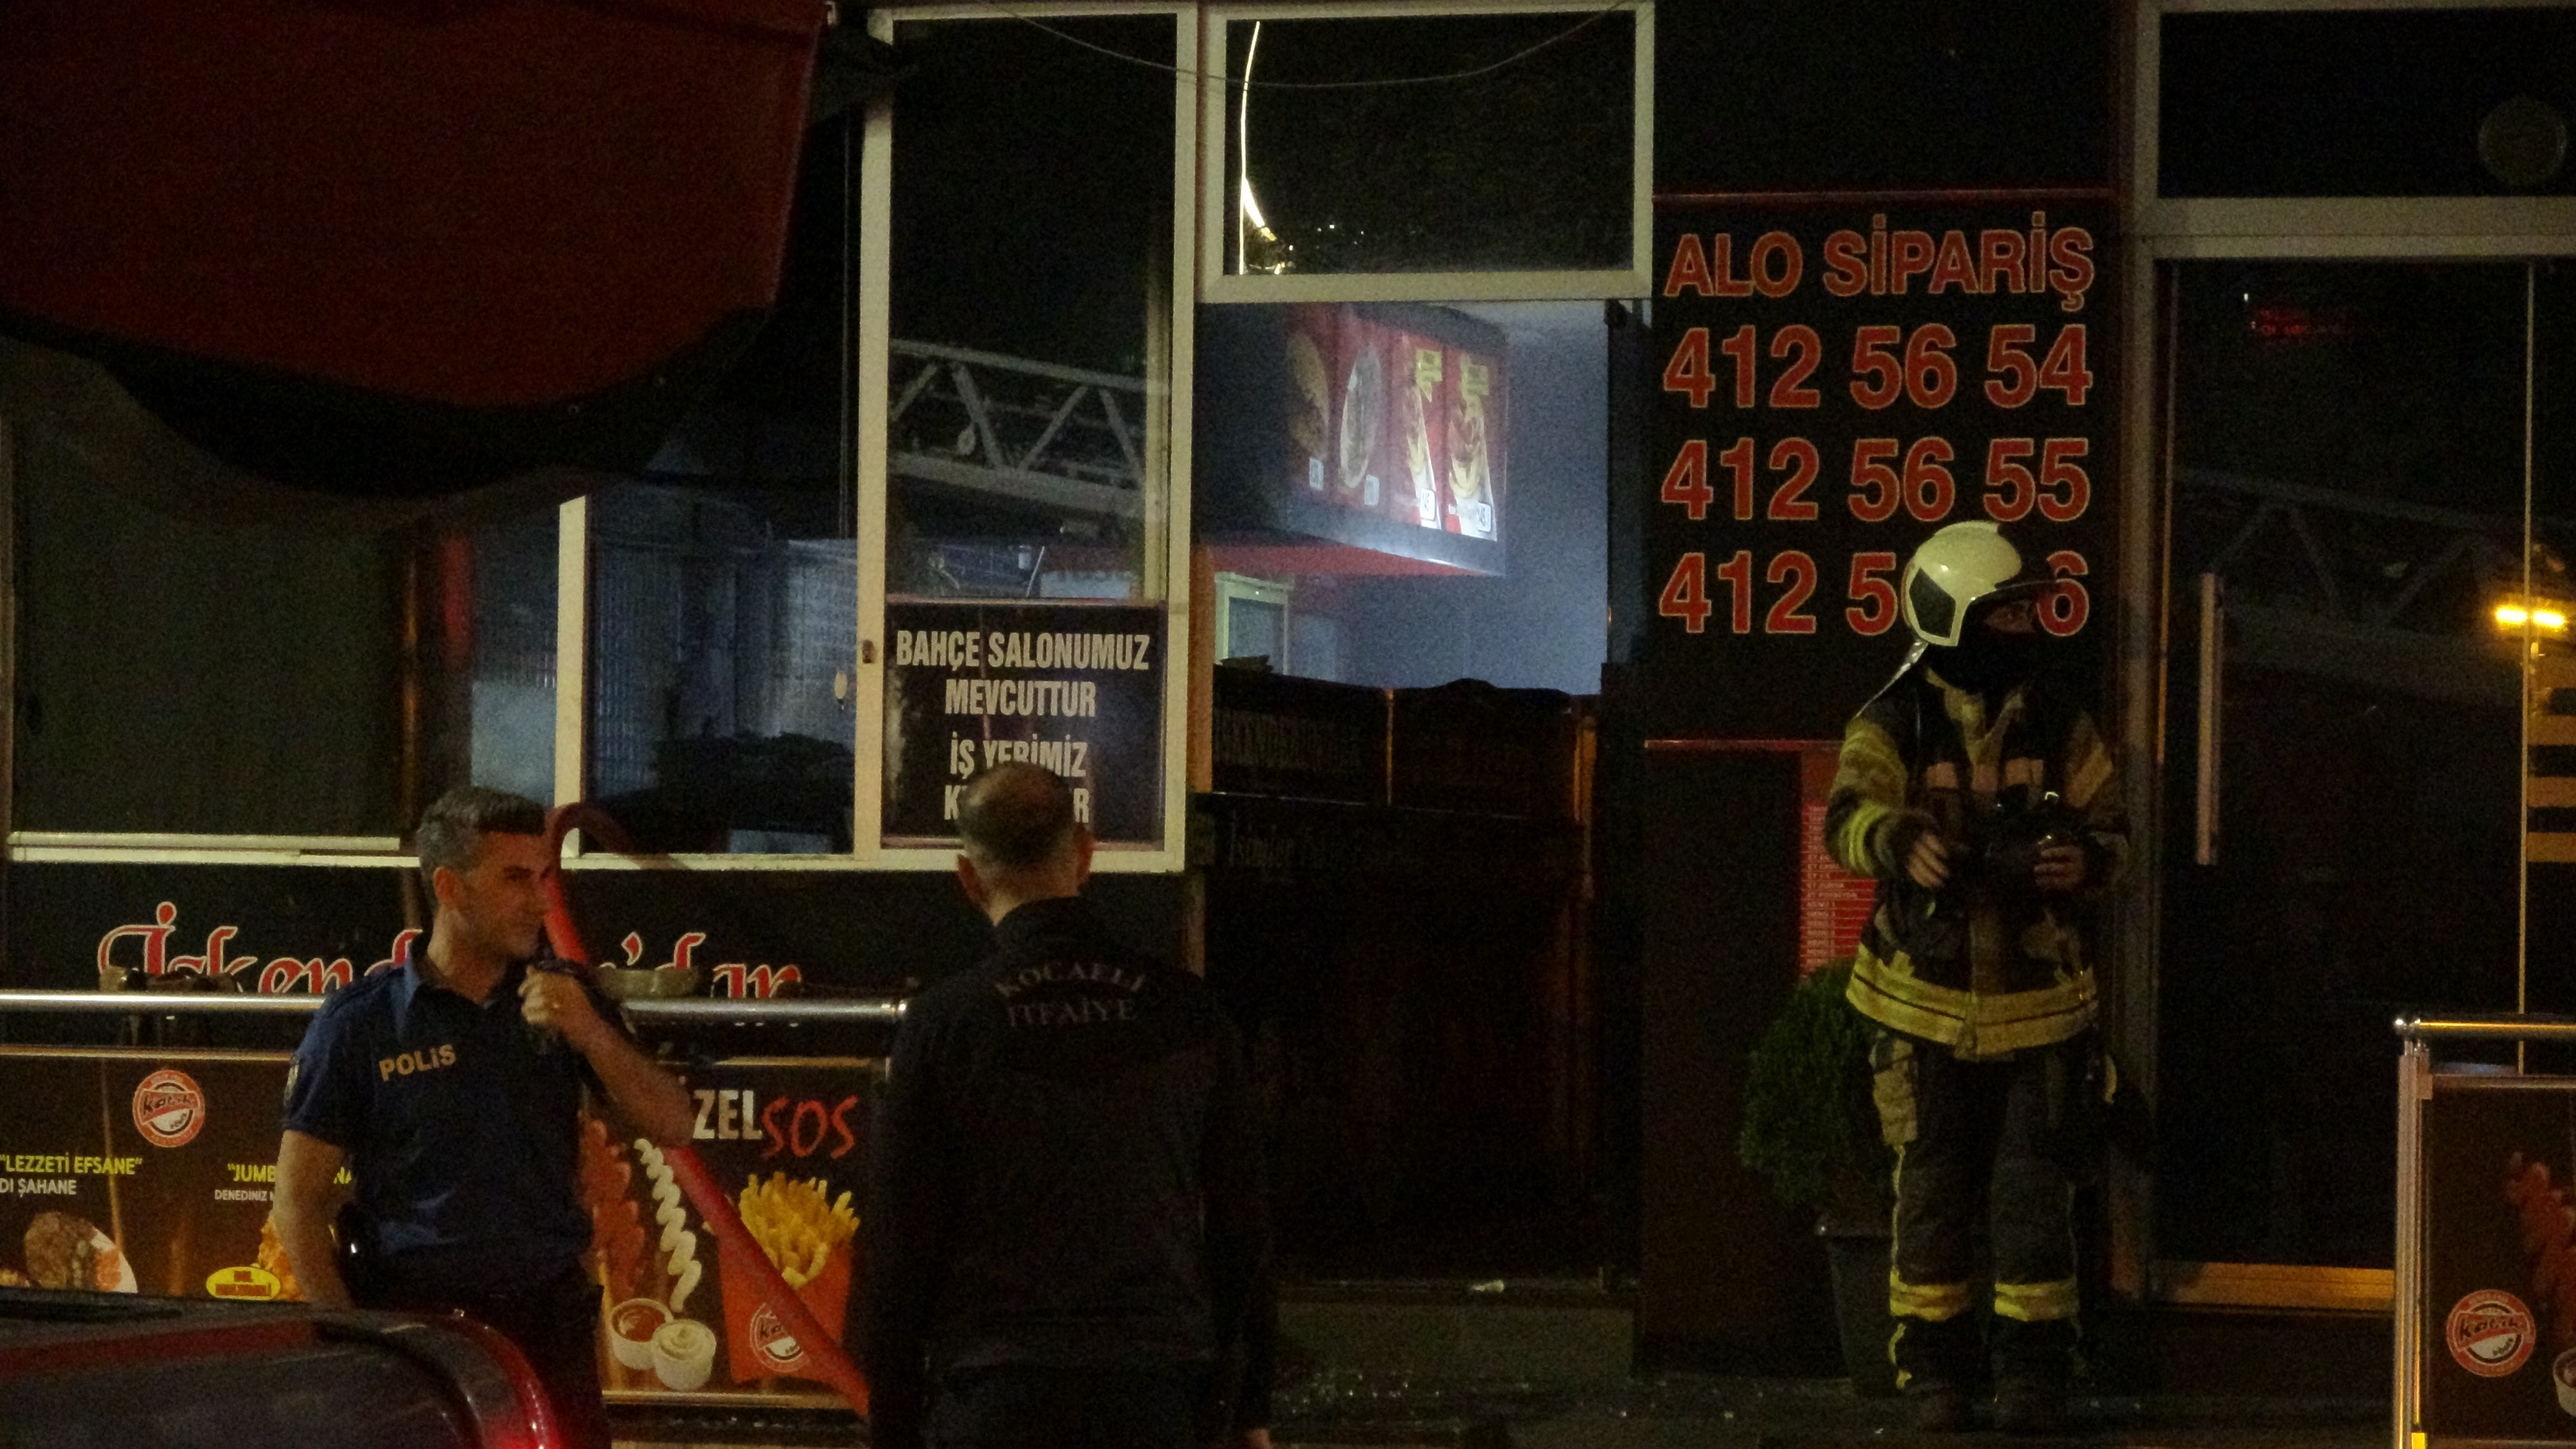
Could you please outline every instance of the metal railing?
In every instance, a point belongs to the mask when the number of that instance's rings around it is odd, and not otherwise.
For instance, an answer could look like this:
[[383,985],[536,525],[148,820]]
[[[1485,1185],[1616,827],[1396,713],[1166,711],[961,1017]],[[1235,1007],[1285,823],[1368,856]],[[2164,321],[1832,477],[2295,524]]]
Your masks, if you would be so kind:
[[2463,1041],[2514,1041],[2576,1043],[2576,1017],[2554,1015],[2506,1013],[2472,1014],[2436,1016],[2399,1015],[2392,1024],[2395,1035],[2410,1042]]

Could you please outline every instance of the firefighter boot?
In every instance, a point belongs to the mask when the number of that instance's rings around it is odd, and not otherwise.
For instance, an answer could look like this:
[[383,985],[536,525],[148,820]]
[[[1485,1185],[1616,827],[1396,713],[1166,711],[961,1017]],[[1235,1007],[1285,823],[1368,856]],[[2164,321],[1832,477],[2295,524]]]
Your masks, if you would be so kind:
[[1994,1358],[1996,1385],[1996,1428],[2015,1434],[2052,1434],[2064,1430],[2066,1386],[2070,1374],[2075,1334],[2072,1320],[2021,1321],[1999,1315],[1994,1323]]
[[1907,1402],[1912,1427],[1919,1432],[1945,1433],[1965,1431],[1972,1426],[1969,1384],[1975,1367],[1978,1344],[1977,1324],[1970,1314],[1935,1321],[1911,1316],[1899,1319],[1891,1352]]

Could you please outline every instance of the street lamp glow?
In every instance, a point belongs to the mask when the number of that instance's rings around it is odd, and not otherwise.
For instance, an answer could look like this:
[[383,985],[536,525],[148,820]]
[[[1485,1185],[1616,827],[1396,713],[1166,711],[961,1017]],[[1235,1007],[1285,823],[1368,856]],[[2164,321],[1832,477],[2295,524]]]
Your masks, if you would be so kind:
[[2569,626],[2570,608],[2561,600],[2533,600],[2500,602],[2493,607],[2493,619],[2500,629],[2511,631],[2529,630],[2552,634],[2563,634]]

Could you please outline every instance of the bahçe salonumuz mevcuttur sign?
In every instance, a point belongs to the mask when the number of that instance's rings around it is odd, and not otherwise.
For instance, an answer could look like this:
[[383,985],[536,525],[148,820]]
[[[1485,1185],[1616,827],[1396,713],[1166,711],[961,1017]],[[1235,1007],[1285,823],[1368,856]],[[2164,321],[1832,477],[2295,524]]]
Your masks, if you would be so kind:
[[975,773],[1011,760],[1040,764],[1065,778],[1073,790],[1076,815],[1104,844],[1153,845],[1162,843],[1164,611],[1159,605],[895,602],[886,609],[889,652],[885,707],[883,838],[889,846],[953,842],[959,795]]
[[2041,626],[2070,641],[2086,629],[2110,521],[2106,318],[2086,303],[2103,273],[2103,205],[1934,204],[1757,214],[1717,207],[1668,211],[1660,220],[1661,277],[1654,304],[1658,399],[1645,528],[1657,734],[1744,738],[1828,739],[1902,658],[1907,639],[1897,593],[1906,557],[1937,528],[1965,520],[1995,520],[2034,566],[2060,581],[2041,606]]

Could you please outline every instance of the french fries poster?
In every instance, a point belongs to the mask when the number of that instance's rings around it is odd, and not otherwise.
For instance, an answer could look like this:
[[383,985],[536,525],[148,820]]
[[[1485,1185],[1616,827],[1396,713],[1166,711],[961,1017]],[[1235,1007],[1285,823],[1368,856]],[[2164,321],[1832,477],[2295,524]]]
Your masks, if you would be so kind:
[[[610,1116],[584,1116],[580,1186],[593,1226],[593,1271],[600,1284],[603,1384],[612,1395],[634,1397],[825,1396],[815,1358],[764,1296],[741,1249],[724,1243],[682,1193],[660,1149]],[[845,1341],[850,1305],[861,1277],[859,1226],[873,1061],[717,1064],[688,1073],[696,1110],[693,1145],[738,1212],[757,1252],[767,1257],[826,1331]]]

